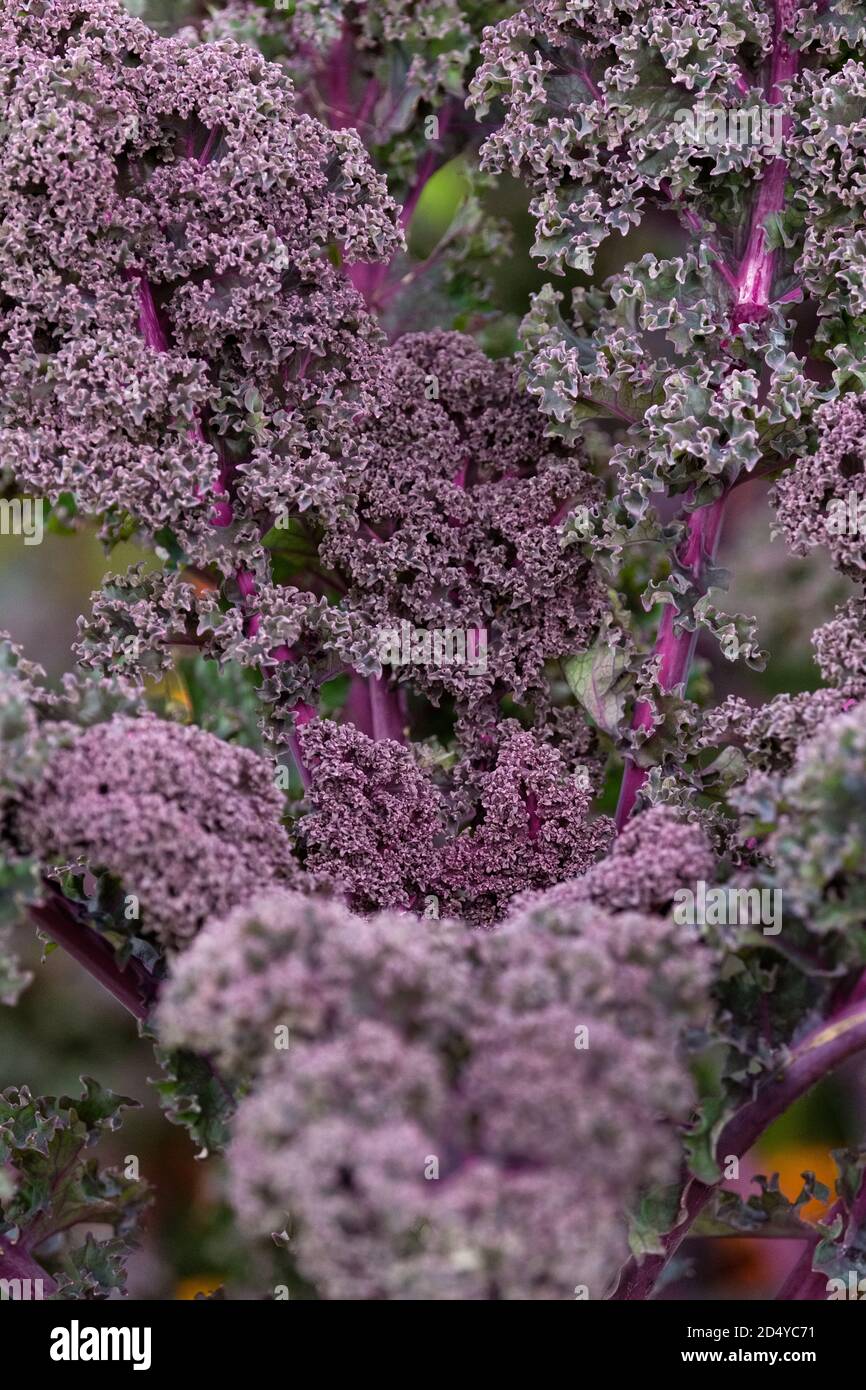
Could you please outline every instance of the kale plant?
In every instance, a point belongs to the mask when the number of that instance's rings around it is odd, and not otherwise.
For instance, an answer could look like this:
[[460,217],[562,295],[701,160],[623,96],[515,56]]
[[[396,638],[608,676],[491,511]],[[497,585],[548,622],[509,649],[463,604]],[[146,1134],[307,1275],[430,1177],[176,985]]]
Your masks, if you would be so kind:
[[[0,0],[0,482],[7,517],[35,499],[56,532],[96,527],[107,552],[131,540],[147,555],[94,593],[59,690],[9,637],[0,641],[1,1000],[10,1006],[28,982],[11,949],[26,922],[68,953],[134,1015],[161,1063],[160,1098],[224,1175],[238,1239],[273,1260],[256,1294],[368,1300],[649,1299],[691,1235],[790,1236],[804,1252],[780,1296],[828,1299],[837,1279],[866,1276],[866,1149],[840,1153],[836,1204],[818,1227],[783,1196],[772,1178],[747,1200],[725,1185],[765,1129],[842,1062],[866,1049],[866,174],[866,8],[850,0],[537,0],[521,9],[495,0],[334,0],[191,7],[174,33],[115,0]],[[0,1096],[0,1278],[42,1278],[47,1297],[86,1299],[122,1285],[123,1257],[146,1197],[141,1185],[79,1158],[124,1102],[89,1082],[82,1102]],[[719,539],[769,486],[778,529],[797,557],[817,549],[855,588],[813,640],[823,685],[752,705],[736,694],[716,700],[694,651],[763,666],[755,620],[723,610]],[[500,193],[509,178],[526,190],[542,284],[519,325],[500,307],[511,242]],[[664,226],[677,254],[642,254],[599,281],[618,245]],[[433,240],[418,232],[439,178],[457,177],[459,204]],[[67,1234],[98,1219],[114,1229],[107,1242]]]

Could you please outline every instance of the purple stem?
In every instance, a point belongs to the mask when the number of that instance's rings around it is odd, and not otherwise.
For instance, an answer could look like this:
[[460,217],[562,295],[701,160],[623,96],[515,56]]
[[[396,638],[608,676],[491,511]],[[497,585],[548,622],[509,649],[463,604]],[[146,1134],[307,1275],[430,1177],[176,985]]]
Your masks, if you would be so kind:
[[137,280],[139,287],[139,327],[143,337],[148,346],[160,353],[168,351],[168,340],[158,314],[151,286],[143,274],[129,271],[128,278]]
[[209,131],[204,145],[197,159],[198,164],[203,167],[208,163],[213,153],[221,133],[219,126],[215,126]]
[[[677,557],[681,568],[689,572],[695,585],[703,588],[706,574],[716,556],[723,520],[727,493],[711,504],[688,514],[687,535]],[[672,691],[685,686],[696,646],[697,631],[678,630],[676,625],[677,611],[673,603],[664,607],[655,647],[655,656],[660,657],[659,684],[664,691]],[[632,811],[637,794],[649,774],[629,758],[625,766],[616,818],[617,827],[621,829]],[[636,704],[632,721],[632,730],[652,730],[654,723],[653,707],[648,701],[639,700]]]
[[[716,1149],[717,1157],[744,1156],[766,1129],[798,1099],[847,1058],[866,1048],[866,1002],[860,999],[846,1005],[810,1032],[791,1052],[788,1060],[773,1077],[759,1086],[753,1099],[741,1107],[722,1130]],[[663,1237],[663,1253],[646,1256],[642,1261],[631,1258],[621,1272],[618,1285],[611,1298],[616,1301],[641,1301],[650,1297],[660,1276],[689,1233],[694,1221],[718,1189],[719,1184],[706,1184],[693,1177],[686,1185],[682,1200],[683,1215],[677,1226]]]
[[35,1260],[28,1252],[21,1239],[17,1244],[13,1244],[5,1237],[0,1234],[0,1278],[7,1280],[24,1280],[41,1281],[43,1297],[52,1294],[58,1289],[56,1282]]
[[[766,225],[769,215],[782,211],[787,175],[787,160],[777,157],[761,181],[751,214],[745,250],[736,278],[731,327],[735,333],[746,323],[759,322],[766,316],[771,297],[778,254],[767,245]],[[655,655],[661,658],[659,680],[662,689],[669,692],[685,685],[695,650],[696,632],[676,631],[676,609],[668,604],[663,613],[655,646]],[[686,524],[688,533],[681,561],[696,582],[701,585],[708,565],[715,555],[724,514],[726,493],[708,506],[689,513]],[[799,55],[790,47],[784,34],[796,7],[792,0],[775,0],[776,30],[768,87],[768,102],[777,103],[781,100],[781,85],[797,74]],[[630,815],[648,773],[629,757],[625,763],[616,820],[620,830]],[[653,728],[652,708],[644,701],[637,701],[632,720],[632,729]]]
[[813,1251],[814,1247],[812,1243],[808,1243],[797,1263],[784,1282],[776,1296],[776,1301],[826,1301],[827,1293],[827,1275],[816,1272],[812,1268]]
[[[151,285],[145,276],[138,272],[130,272],[127,277],[137,281],[139,290],[139,327],[145,342],[156,352],[163,353],[169,350],[168,339],[159,317]],[[224,527],[230,525],[233,518],[231,503],[224,501],[214,502],[212,524],[216,527]],[[190,436],[198,442],[205,443],[206,439],[200,420],[196,417],[188,432]],[[221,492],[223,485],[222,469],[216,475],[216,490]]]
[[316,717],[317,712],[315,708],[303,702],[295,707],[296,723],[296,731],[290,736],[289,743],[304,790],[308,792],[312,784],[312,773],[303,756],[301,742],[297,730],[302,727]]
[[368,118],[380,94],[378,79],[370,78],[356,114],[354,123],[356,128],[368,124]]
[[93,929],[78,919],[72,906],[53,890],[47,900],[29,907],[30,915],[38,927],[74,959],[139,1021],[146,1020],[155,1001],[159,983],[138,960],[131,959],[121,966],[111,945]]
[[400,692],[390,688],[386,677],[366,677],[355,675],[352,679],[345,709],[345,717],[361,731],[377,741],[388,739],[401,743],[405,743],[404,728],[405,721],[403,713]]
[[367,678],[372,723],[372,735],[376,740],[387,739],[403,744],[405,740],[405,719],[403,691],[390,687],[387,676]]
[[[439,113],[439,148],[431,148],[419,161],[414,180],[401,210],[399,222],[403,231],[407,229],[429,180],[442,164],[441,144],[451,122],[453,111],[452,106],[444,105]],[[393,268],[393,261],[373,264],[359,263],[346,267],[346,273],[352,284],[364,297],[369,308],[381,310],[395,295],[403,284],[394,285],[386,291],[386,282]],[[409,271],[404,279],[408,282],[415,278],[415,274],[434,262],[435,257],[431,256],[419,267],[415,267],[415,273]]]
[[345,20],[341,36],[330,53],[323,72],[323,85],[326,95],[329,123],[332,129],[340,129],[353,124],[350,94],[350,86],[354,41],[351,25]]
[[[418,165],[415,181],[407,196],[400,213],[400,225],[405,230],[409,224],[426,186],[436,169],[440,156],[432,150],[427,152]],[[443,115],[443,124],[445,119]]]
[[[384,306],[386,281],[392,269],[392,262],[358,263],[346,266],[346,273],[353,286],[364,298],[369,309],[378,311]],[[419,163],[416,180],[400,213],[400,226],[405,230],[418,203],[424,188],[437,167],[437,155],[432,151],[427,153]],[[387,298],[392,298],[397,286]]]
[[739,73],[735,79],[735,84],[739,93],[742,95],[749,95],[751,91],[750,84],[742,73]]
[[[820,1236],[820,1232],[816,1230],[813,1238],[805,1242],[803,1250],[796,1264],[786,1278],[776,1295],[776,1301],[825,1301],[827,1292],[827,1275],[815,1272],[812,1268],[815,1246]],[[840,1208],[838,1202],[832,1208],[825,1219],[830,1220],[838,1214]]]
[[[748,240],[738,276],[737,301],[731,325],[736,330],[744,323],[761,321],[766,315],[771,296],[777,256],[767,245],[766,224],[771,215],[782,211],[788,171],[787,161],[781,156],[773,161],[761,182],[752,215]],[[775,0],[776,32],[767,97],[768,103],[777,104],[783,100],[782,86],[798,74],[799,52],[790,46],[785,37],[785,28],[798,7],[799,0]],[[791,120],[786,116],[783,123],[783,139],[790,134]]]
[[688,231],[704,240],[715,256],[715,268],[733,291],[737,288],[737,275],[730,267],[718,243],[707,230],[698,214],[675,199],[667,181],[662,181],[660,187],[663,194],[670,199],[673,208]]
[[[736,276],[729,266],[718,244],[704,227],[702,220],[694,211],[678,201],[673,194],[668,180],[661,180],[660,190],[665,197],[669,199],[684,226],[691,232],[702,237],[714,253],[716,268],[732,289],[736,288]],[[595,101],[604,109],[605,103],[605,96],[586,67],[580,65],[571,70],[587,87]],[[741,94],[746,94],[751,90],[743,75],[738,75],[734,82]]]

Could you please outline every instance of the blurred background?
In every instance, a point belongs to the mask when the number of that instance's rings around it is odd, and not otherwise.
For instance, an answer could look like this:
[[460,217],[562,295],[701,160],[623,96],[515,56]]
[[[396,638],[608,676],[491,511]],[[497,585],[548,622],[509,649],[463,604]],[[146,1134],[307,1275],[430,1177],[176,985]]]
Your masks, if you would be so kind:
[[[18,931],[20,952],[36,978],[16,1010],[0,1008],[0,1087],[25,1084],[37,1093],[77,1095],[80,1075],[95,1075],[103,1084],[140,1102],[118,1133],[105,1140],[101,1152],[106,1162],[137,1155],[141,1173],[157,1191],[143,1244],[130,1263],[129,1293],[134,1298],[186,1299],[226,1284],[230,1296],[253,1297],[254,1271],[233,1240],[222,1198],[220,1160],[198,1158],[186,1133],[166,1121],[149,1080],[158,1073],[148,1041],[139,1038],[134,1021],[59,950],[44,958],[33,928],[23,924]],[[813,628],[830,617],[849,589],[821,559],[797,561],[773,535],[766,483],[754,482],[740,489],[729,509],[719,560],[735,576],[726,603],[730,610],[756,614],[761,643],[771,658],[762,674],[723,661],[716,650],[699,649],[717,698],[736,691],[757,704],[782,690],[800,691],[819,684],[809,639]],[[91,529],[69,534],[46,534],[40,546],[25,546],[21,538],[0,536],[0,624],[56,684],[70,665],[77,620],[106,572],[118,572],[142,556],[131,546],[119,547],[106,559]],[[738,1188],[747,1195],[754,1174],[780,1172],[782,1189],[792,1199],[799,1192],[804,1169],[833,1184],[831,1149],[862,1142],[866,1128],[862,1066],[853,1065],[813,1092],[772,1129],[743,1166]],[[691,1242],[663,1297],[716,1299],[771,1297],[800,1251],[796,1243],[731,1239]],[[515,252],[496,277],[495,307],[507,315],[504,348],[543,278],[528,255],[533,233],[524,190],[506,179],[491,196],[492,207],[512,225]],[[432,180],[414,218],[410,235],[418,249],[435,242],[459,205],[464,186],[459,164],[454,163]],[[598,280],[651,249],[658,254],[675,254],[682,242],[675,223],[658,220],[624,240],[607,243],[598,267]],[[174,27],[198,6],[127,0],[130,10]],[[825,1208],[815,1201],[804,1211],[807,1219],[817,1219]]]

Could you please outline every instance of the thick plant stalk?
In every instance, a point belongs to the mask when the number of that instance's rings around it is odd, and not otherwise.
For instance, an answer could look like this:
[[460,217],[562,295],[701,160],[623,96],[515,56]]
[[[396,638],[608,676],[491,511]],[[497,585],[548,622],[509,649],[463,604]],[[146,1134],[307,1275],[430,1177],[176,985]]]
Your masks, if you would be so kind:
[[[815,1246],[815,1241],[808,1241],[805,1245],[802,1254],[777,1293],[775,1301],[822,1301],[826,1299],[827,1283],[827,1276],[812,1270],[812,1264]],[[828,1215],[833,1216],[835,1208]]]
[[[381,312],[396,295],[416,277],[409,269],[401,279],[393,281],[389,289],[387,283],[394,270],[393,262],[357,263],[346,266],[346,273],[353,286],[363,295],[368,308],[375,312]],[[400,228],[406,233],[425,189],[433,175],[443,166],[444,158],[441,152],[445,134],[450,122],[451,112],[446,105],[439,114],[440,131],[436,148],[430,151],[419,161],[413,181],[400,212]]]
[[[736,333],[744,324],[760,322],[766,315],[772,296],[778,253],[767,246],[766,219],[783,209],[788,161],[777,156],[763,176],[752,209],[744,253],[733,284],[734,304],[731,313],[731,329]],[[706,573],[715,556],[723,521],[727,493],[706,507],[686,514],[687,535],[677,561],[699,587],[703,587]],[[696,644],[696,633],[677,629],[675,606],[667,605],[662,616],[654,652],[659,661],[659,684],[666,693],[686,686]],[[788,43],[784,33],[795,6],[788,0],[776,0],[776,33],[767,94],[768,102],[778,103],[782,96],[782,85],[796,75],[799,55]],[[626,760],[616,816],[618,829],[624,825],[634,808],[635,800],[649,773],[630,758]],[[644,701],[637,701],[631,725],[634,731],[653,727],[652,707]],[[790,124],[787,119],[783,127],[786,133]]]
[[[855,1002],[847,1004],[809,1033],[792,1051],[788,1060],[776,1074],[759,1087],[754,1098],[733,1115],[720,1135],[716,1149],[717,1157],[743,1157],[766,1129],[798,1099],[845,1060],[866,1048],[866,1001],[858,997]],[[649,1299],[665,1267],[689,1234],[694,1221],[720,1186],[691,1179],[683,1192],[680,1222],[663,1237],[664,1252],[648,1256],[641,1262],[631,1258],[624,1267],[616,1289],[610,1297],[616,1301],[636,1301]]]
[[41,1284],[41,1295],[44,1297],[54,1293],[57,1288],[56,1281],[43,1269],[20,1243],[14,1245],[5,1237],[0,1234],[0,1280],[29,1281],[33,1298],[33,1286]]
[[[702,587],[707,572],[715,560],[723,521],[727,492],[710,505],[691,512],[688,517],[686,539],[677,558],[682,569],[689,572],[695,585]],[[697,639],[697,631],[678,631],[676,626],[677,612],[673,604],[664,607],[654,653],[660,658],[659,683],[666,692],[685,685],[692,662]],[[645,770],[629,758],[625,766],[616,818],[618,828],[622,828],[632,811],[637,795],[647,776]],[[647,701],[637,701],[632,722],[632,729],[653,729],[653,707]]]
[[368,736],[378,741],[386,739],[401,743],[405,742],[404,732],[406,721],[399,690],[390,688],[387,675],[378,676],[353,676],[345,709],[346,718]]
[[158,991],[158,982],[138,960],[131,959],[122,968],[111,945],[93,929],[78,919],[71,904],[52,891],[43,902],[30,906],[30,915],[35,924],[74,959],[141,1023],[148,1017]]

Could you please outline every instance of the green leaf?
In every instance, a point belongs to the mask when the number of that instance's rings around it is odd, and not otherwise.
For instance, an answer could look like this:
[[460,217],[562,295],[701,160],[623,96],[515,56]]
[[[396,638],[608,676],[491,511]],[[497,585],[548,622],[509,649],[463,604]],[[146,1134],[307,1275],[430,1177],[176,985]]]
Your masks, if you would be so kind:
[[[97,1159],[85,1153],[106,1132],[119,1127],[121,1111],[138,1103],[109,1091],[91,1078],[83,1078],[84,1090],[80,1098],[33,1097],[27,1088],[11,1088],[0,1094],[0,1170],[5,1174],[0,1194],[0,1235],[13,1234],[24,1241],[29,1252],[58,1280],[57,1297],[103,1297],[109,1291],[123,1286],[123,1261],[133,1246],[132,1238],[149,1197],[148,1184],[117,1169],[100,1167]],[[76,1228],[96,1224],[113,1227],[113,1238],[99,1243],[89,1234],[83,1245],[75,1243]]]
[[693,1236],[749,1236],[765,1238],[811,1238],[815,1229],[801,1219],[800,1211],[811,1199],[824,1200],[827,1192],[812,1174],[804,1173],[804,1187],[793,1203],[780,1190],[778,1173],[768,1180],[761,1175],[753,1180],[761,1186],[760,1193],[750,1195],[746,1201],[738,1192],[721,1189],[715,1191],[708,1205],[690,1230]]
[[157,1048],[156,1055],[166,1077],[152,1082],[170,1122],[186,1127],[192,1139],[206,1152],[218,1151],[225,1147],[229,1136],[229,1124],[235,1108],[235,1096],[227,1084],[216,1072],[208,1060],[186,1050],[166,1051]]
[[679,1218],[682,1190],[679,1185],[652,1188],[642,1195],[637,1207],[629,1216],[629,1245],[633,1255],[639,1259],[645,1255],[664,1254],[663,1236],[675,1226]]
[[725,1089],[724,1080],[729,1048],[722,1042],[713,1039],[691,1057],[691,1066],[700,1099],[700,1105],[696,1119],[684,1136],[684,1147],[690,1172],[698,1179],[708,1184],[715,1184],[722,1176],[716,1157],[716,1148],[719,1136],[730,1112],[730,1102]]
[[615,734],[623,718],[630,685],[630,655],[624,647],[606,644],[595,646],[581,653],[565,658],[562,663],[566,679],[573,695],[601,729],[610,734]]
[[857,1283],[866,1277],[866,1222],[858,1212],[863,1210],[858,1200],[866,1180],[866,1150],[838,1150],[832,1153],[838,1172],[835,1185],[838,1208],[833,1219],[819,1224],[824,1233],[816,1248],[813,1258],[813,1270],[830,1278],[842,1281],[842,1287],[847,1291],[852,1273]]
[[84,1243],[69,1250],[57,1282],[57,1292],[51,1296],[54,1301],[75,1301],[91,1299],[106,1299],[113,1291],[124,1293],[126,1282],[126,1260],[130,1252],[130,1245],[119,1237],[97,1242],[89,1232]]

